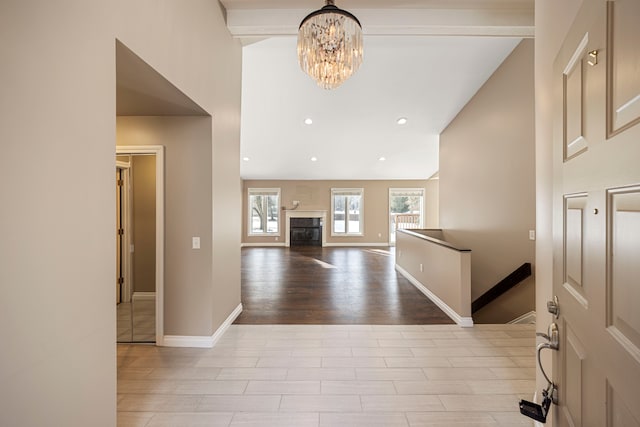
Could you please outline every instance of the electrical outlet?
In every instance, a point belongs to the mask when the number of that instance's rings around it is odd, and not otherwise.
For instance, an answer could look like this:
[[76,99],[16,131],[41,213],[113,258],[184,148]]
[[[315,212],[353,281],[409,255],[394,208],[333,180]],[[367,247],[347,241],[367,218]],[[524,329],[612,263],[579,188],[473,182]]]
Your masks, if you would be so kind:
[[378,238],[381,238],[382,237],[382,233],[378,233]]
[[192,249],[200,249],[200,237],[192,237]]
[[278,241],[279,239],[279,237],[275,237],[275,241]]

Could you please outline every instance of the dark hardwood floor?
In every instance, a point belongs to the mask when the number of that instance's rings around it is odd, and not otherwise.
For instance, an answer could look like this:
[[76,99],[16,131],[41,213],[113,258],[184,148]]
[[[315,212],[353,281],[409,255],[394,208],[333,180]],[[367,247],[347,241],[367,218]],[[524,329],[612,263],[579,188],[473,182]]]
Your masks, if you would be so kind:
[[243,313],[236,319],[235,324],[452,324],[452,320],[394,269],[395,257],[394,248],[280,247],[253,247],[242,249],[242,295]]

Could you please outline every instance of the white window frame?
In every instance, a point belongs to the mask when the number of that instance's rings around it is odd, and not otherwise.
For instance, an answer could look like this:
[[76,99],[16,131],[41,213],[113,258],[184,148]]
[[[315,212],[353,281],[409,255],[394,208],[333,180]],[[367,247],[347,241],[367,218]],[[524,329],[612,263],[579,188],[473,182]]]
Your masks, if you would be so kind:
[[[364,188],[331,188],[331,236],[339,237],[362,236],[364,235]],[[345,232],[335,232],[335,219],[334,215],[335,211],[335,197],[342,195],[346,196],[351,195],[357,195],[352,193],[357,193],[360,197],[359,226],[359,232],[349,232],[348,227],[348,210],[345,205]]]
[[[281,188],[249,188],[247,194],[247,236],[281,236],[281,211],[280,207],[281,195]],[[262,232],[254,232],[252,224],[253,217],[252,214],[252,209],[251,196],[262,195],[274,195],[273,192],[277,197],[278,212],[277,229],[275,232],[270,232],[266,231]]]
[[419,228],[424,228],[426,211],[426,189],[421,187],[415,188],[389,188],[388,208],[389,222],[389,239],[390,243],[395,244],[395,239],[391,239],[394,235],[394,231],[392,228],[390,219],[391,211],[391,203],[394,193],[400,193],[404,192],[408,193],[419,192],[421,193],[422,201],[420,208],[420,221]]

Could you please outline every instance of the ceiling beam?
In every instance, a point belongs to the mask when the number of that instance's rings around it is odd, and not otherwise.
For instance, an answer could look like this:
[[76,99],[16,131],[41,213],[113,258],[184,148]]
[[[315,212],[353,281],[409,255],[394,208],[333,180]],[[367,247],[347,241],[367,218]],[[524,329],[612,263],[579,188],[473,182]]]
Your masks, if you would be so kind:
[[[530,38],[534,36],[534,9],[519,8],[509,9],[423,9],[360,9],[350,10],[362,23],[364,35],[382,35],[461,36],[486,36]],[[307,9],[227,9],[227,25],[232,35],[238,38],[247,38],[296,35],[300,21],[311,11]]]

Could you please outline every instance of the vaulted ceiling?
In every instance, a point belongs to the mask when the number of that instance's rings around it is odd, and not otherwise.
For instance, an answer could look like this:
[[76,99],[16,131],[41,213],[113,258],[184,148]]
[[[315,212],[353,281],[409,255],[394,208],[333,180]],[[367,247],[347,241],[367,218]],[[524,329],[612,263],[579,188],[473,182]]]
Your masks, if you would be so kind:
[[[221,0],[227,11],[227,25],[233,35],[244,43],[243,66],[241,157],[241,176],[246,179],[425,179],[438,171],[439,135],[523,37],[533,37],[533,0],[338,0],[336,5],[355,14],[361,22],[365,36],[365,52],[363,65],[353,77],[335,90],[323,90],[299,69],[296,56],[296,36],[298,25],[304,16],[323,5],[321,0]],[[407,118],[407,123],[401,126],[395,122],[400,118]],[[310,126],[303,122],[308,118],[314,122]]]
[[[245,179],[425,179],[438,171],[438,136],[523,37],[533,37],[533,0],[337,0],[337,5],[357,15],[363,26],[365,49],[363,65],[353,77],[336,90],[323,90],[301,71],[296,59],[296,37],[298,25],[304,16],[324,5],[322,0],[220,0],[226,10],[227,25],[232,35],[243,42],[241,153],[241,176]],[[201,114],[200,108],[181,99],[177,91],[170,106],[181,114]],[[119,77],[119,99],[124,100],[136,84],[129,84],[125,74]],[[119,61],[132,66],[138,64],[125,49],[121,49]],[[398,118],[407,118],[407,124],[397,125]],[[305,119],[311,119],[313,124],[305,124]]]

